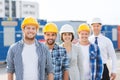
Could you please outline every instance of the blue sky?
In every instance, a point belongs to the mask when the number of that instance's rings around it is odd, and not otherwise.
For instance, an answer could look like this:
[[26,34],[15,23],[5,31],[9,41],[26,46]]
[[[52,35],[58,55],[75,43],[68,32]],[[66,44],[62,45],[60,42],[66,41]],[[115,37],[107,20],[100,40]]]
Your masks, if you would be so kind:
[[97,17],[101,18],[103,23],[106,24],[115,24],[120,25],[120,8],[119,10],[120,5],[120,1],[118,0],[24,0],[27,1],[35,1],[39,3],[39,14],[40,12],[39,16],[41,19],[45,19],[49,21],[53,21],[66,20],[84,20],[90,22],[91,19],[95,17]]

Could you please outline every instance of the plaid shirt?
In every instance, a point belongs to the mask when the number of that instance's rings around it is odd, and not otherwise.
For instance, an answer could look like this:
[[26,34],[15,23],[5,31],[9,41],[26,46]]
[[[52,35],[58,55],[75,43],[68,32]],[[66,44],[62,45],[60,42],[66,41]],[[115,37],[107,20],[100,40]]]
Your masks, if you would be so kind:
[[68,70],[69,66],[69,61],[65,48],[61,47],[56,44],[55,44],[53,49],[51,53],[53,66],[54,68],[54,80],[63,80],[63,74],[65,70]]
[[90,59],[91,73],[91,80],[101,80],[103,71],[103,67],[102,60],[100,55],[100,51],[98,46],[93,44],[90,44],[89,50],[90,54]]

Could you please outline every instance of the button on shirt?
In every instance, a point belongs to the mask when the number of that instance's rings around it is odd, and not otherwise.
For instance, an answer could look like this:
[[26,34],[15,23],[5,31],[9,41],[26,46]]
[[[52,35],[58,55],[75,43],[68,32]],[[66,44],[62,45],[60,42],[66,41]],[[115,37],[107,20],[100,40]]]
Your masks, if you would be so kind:
[[[101,34],[100,33],[97,37],[98,37],[97,41],[98,39],[98,45],[100,49],[102,59],[104,64],[106,64],[109,56],[110,58],[111,56],[112,62],[112,72],[116,72],[117,59],[116,56],[115,51],[113,47],[113,45],[110,39],[106,37]],[[93,35],[89,37],[89,41],[92,43],[96,42],[95,41],[95,38],[96,36]]]

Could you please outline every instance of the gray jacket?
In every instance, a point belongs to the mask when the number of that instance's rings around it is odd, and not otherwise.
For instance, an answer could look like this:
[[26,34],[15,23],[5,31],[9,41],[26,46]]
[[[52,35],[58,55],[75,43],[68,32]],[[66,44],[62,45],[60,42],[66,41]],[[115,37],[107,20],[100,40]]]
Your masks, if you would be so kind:
[[[22,39],[21,41],[14,43],[16,44],[11,45],[8,51],[7,58],[7,72],[10,73],[15,73],[16,77],[16,80],[23,80],[23,68],[22,57],[22,53],[24,45],[24,43]],[[52,61],[49,51],[45,45],[41,43],[40,43],[36,40],[35,39],[36,51],[36,52],[38,56],[38,66],[39,76],[39,80],[45,80],[45,74],[53,73],[53,70]]]

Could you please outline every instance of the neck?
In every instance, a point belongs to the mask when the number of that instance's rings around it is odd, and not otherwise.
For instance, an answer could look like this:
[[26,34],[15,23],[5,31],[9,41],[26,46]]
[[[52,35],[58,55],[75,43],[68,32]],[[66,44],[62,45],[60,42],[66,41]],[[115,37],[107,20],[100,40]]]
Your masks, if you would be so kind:
[[91,43],[88,41],[80,41],[79,43],[82,45],[89,45]]
[[54,48],[54,44],[52,45],[48,45],[50,44],[45,43],[48,47],[49,49],[53,49]]
[[35,39],[31,40],[28,40],[24,39],[24,41],[26,44],[30,44],[29,45],[34,43],[35,41]]
[[70,42],[68,43],[64,43],[63,46],[65,48],[67,52],[67,53],[71,53],[70,52],[72,49],[72,43]]
[[101,33],[94,33],[95,36],[97,36]]
[[63,46],[65,47],[69,47],[73,44],[70,42],[66,43],[64,42]]

